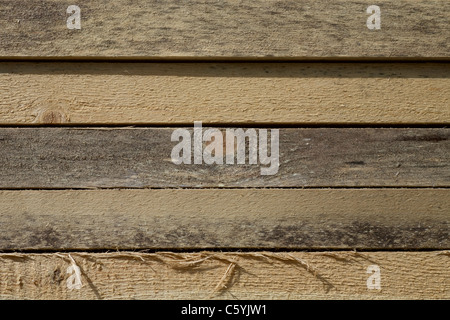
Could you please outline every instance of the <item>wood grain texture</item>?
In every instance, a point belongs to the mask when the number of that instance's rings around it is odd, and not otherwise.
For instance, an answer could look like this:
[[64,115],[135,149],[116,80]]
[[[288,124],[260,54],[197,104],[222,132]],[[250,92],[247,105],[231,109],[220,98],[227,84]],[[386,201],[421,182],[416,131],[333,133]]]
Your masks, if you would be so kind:
[[2,0],[0,8],[0,37],[2,41],[0,57],[132,57],[155,58],[173,57],[180,58],[263,57],[276,58],[373,57],[394,58],[415,57],[426,58],[431,57],[446,58],[450,56],[450,31],[448,23],[450,16],[450,3],[445,0],[401,0],[397,1],[381,0],[375,2],[381,9],[381,30],[369,30],[366,25],[367,18],[371,15],[366,13],[367,8],[374,3],[368,0],[325,1],[309,0],[268,1],[200,0],[185,1],[171,0],[164,1],[154,0],[118,0],[113,2],[105,0],[79,0],[75,2],[81,9],[81,30],[67,30],[66,21],[69,16],[66,12],[67,7],[74,3],[61,0],[46,1],[14,0]]
[[[450,260],[447,252],[434,252],[268,252],[223,253],[213,252],[187,253],[153,253],[149,254],[132,252],[104,253],[71,253],[72,258],[81,270],[82,289],[68,290],[66,282],[70,275],[65,272],[72,262],[67,254],[0,254],[0,298],[7,299],[234,299],[450,299]],[[366,271],[370,265],[379,265],[381,290],[367,288],[367,280],[371,274]]]
[[[261,168],[266,168],[270,165],[254,164],[231,165],[227,164],[173,164],[171,157],[172,150],[179,142],[171,142],[171,134],[177,128],[63,128],[53,127],[49,128],[0,128],[0,188],[88,188],[199,187],[294,187],[367,186],[371,187],[390,186],[418,186],[427,187],[450,186],[450,128],[409,128],[281,128],[279,135],[279,171],[272,175],[261,175]],[[223,158],[228,152],[225,147]]]
[[450,64],[442,63],[286,63],[30,63],[0,63],[0,124],[162,124],[166,123],[183,124],[201,121],[208,123],[257,123],[320,124],[324,123],[393,124],[411,124],[450,123]]
[[315,248],[364,249],[445,249],[450,247],[449,226],[450,190],[446,189],[235,189],[216,190],[168,189],[120,190],[22,190],[0,192],[0,250],[124,249],[154,249],[175,248],[179,249],[232,248],[282,248],[311,249]]

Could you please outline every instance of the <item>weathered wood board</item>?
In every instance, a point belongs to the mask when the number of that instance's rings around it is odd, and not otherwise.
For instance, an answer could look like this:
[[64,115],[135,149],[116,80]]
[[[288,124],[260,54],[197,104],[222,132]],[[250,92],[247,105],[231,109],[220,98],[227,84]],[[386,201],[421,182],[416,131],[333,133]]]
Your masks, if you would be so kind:
[[169,249],[236,248],[347,249],[446,249],[450,247],[450,189],[234,189],[216,190],[168,189],[120,190],[30,190],[0,191],[0,250],[22,250],[143,249]]
[[[176,164],[172,162],[172,151],[179,141],[171,142],[171,136],[176,128],[62,128],[0,128],[0,188],[8,189],[31,188],[80,188],[207,187],[326,187],[334,186],[365,187],[395,186],[447,187],[450,183],[450,128],[302,128],[281,128],[279,132],[279,168],[270,175],[262,175],[262,168],[275,167],[276,159],[270,164],[261,164],[258,157],[257,164],[234,164],[204,164]],[[223,158],[230,154],[236,158],[237,150],[227,150],[224,143]],[[249,149],[248,145],[245,151],[248,157]]]
[[[0,37],[2,41],[0,52],[1,58],[72,57],[193,58],[230,58],[234,57],[259,58],[377,58],[450,58],[450,3],[446,0],[379,0],[375,2],[367,0],[293,0],[281,1],[271,0],[245,1],[223,0],[192,0],[188,1],[170,0],[142,0],[138,1],[124,0],[80,0],[69,2],[62,0],[43,1],[17,0],[2,0],[0,7]],[[367,21],[373,12],[367,13],[368,7],[375,4],[380,8],[381,29],[368,29]],[[68,29],[67,20],[73,12],[66,13],[68,6],[76,4],[80,9],[80,29]]]
[[[329,0],[222,0],[116,0],[79,0],[70,3],[64,0],[0,0],[0,251],[0,286],[0,299],[450,299],[450,128],[450,2],[446,0]],[[170,138],[179,125],[191,132],[195,120],[203,122],[203,131],[215,125],[224,134],[227,128],[279,130],[279,169],[274,175],[262,175],[261,148],[257,164],[222,164],[174,164],[170,153],[179,142]],[[236,159],[237,147],[227,149],[225,145],[219,151]],[[380,9],[380,25],[374,28],[370,16]],[[371,287],[374,270],[379,270],[380,286]],[[80,7],[80,26],[73,17],[72,5]],[[81,287],[74,287],[74,279],[81,281]]]
[[317,124],[433,124],[450,122],[450,64],[442,63],[202,63],[64,63],[2,62],[0,66],[0,124],[166,124],[185,124],[200,120],[206,123]]
[[[450,261],[448,251],[428,252],[249,252],[149,253],[126,252],[110,253],[71,253],[71,257],[66,254],[0,254],[0,298],[11,299],[450,299]],[[67,282],[71,282],[74,275],[65,271],[74,264],[81,269],[81,288],[69,290]],[[379,290],[370,286],[373,267],[379,269]]]

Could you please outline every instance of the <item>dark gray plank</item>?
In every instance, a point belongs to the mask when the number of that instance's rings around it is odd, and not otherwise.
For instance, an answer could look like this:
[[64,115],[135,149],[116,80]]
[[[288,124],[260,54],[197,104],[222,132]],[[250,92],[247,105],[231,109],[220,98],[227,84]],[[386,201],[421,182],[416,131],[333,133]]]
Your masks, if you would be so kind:
[[279,142],[279,171],[272,175],[262,175],[262,168],[269,165],[255,164],[236,165],[176,164],[171,161],[172,148],[179,142],[171,142],[171,135],[175,128],[0,128],[0,188],[78,188],[209,187],[359,187],[411,186],[432,187],[450,185],[450,128],[416,128],[412,129],[396,128],[281,128]]

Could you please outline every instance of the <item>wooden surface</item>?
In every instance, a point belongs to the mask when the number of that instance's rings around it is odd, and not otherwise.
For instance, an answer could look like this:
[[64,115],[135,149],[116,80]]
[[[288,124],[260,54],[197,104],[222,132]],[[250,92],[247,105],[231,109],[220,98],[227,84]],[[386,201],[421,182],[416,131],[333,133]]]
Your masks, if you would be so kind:
[[288,248],[293,249],[332,248],[349,249],[444,249],[450,247],[449,230],[450,189],[260,189],[224,190],[158,189],[152,190],[41,190],[0,191],[0,250],[39,250],[124,249],[147,248],[160,249],[175,248],[179,249],[206,248]]
[[[447,252],[435,252],[263,252],[225,253],[211,252],[189,253],[164,253],[148,254],[132,252],[110,253],[71,253],[71,258],[66,254],[0,254],[0,297],[6,299],[450,299],[450,260]],[[65,270],[74,263],[80,268],[82,288],[70,290],[66,287],[69,275]],[[368,289],[367,280],[372,275],[367,273],[368,266],[379,266],[381,289]]]
[[235,63],[23,63],[0,63],[0,124],[166,124],[185,124],[200,120],[206,123],[317,124],[433,124],[450,122],[450,65],[442,63]]
[[181,2],[177,0],[160,1],[156,0],[118,0],[112,3],[106,0],[79,0],[75,2],[81,9],[81,30],[68,30],[66,24],[68,6],[75,3],[59,0],[46,1],[14,0],[2,0],[0,8],[0,37],[2,41],[0,56],[4,58],[31,57],[95,57],[158,58],[231,58],[235,57],[258,58],[389,58],[450,58],[450,31],[448,22],[450,17],[450,3],[446,0],[380,0],[375,3],[381,8],[381,30],[369,30],[366,23],[370,15],[365,10],[375,2],[367,0],[305,0],[271,1],[195,0]]
[[89,188],[196,187],[311,187],[348,186],[353,187],[370,186],[420,186],[425,187],[450,186],[450,129],[404,128],[280,128],[279,149],[279,171],[273,175],[261,176],[261,168],[270,165],[252,164],[241,165],[173,164],[170,153],[179,142],[171,142],[171,134],[177,128],[0,128],[0,147],[2,151],[0,159],[0,188]]
[[[446,0],[285,0],[189,0],[78,0],[70,3],[60,0],[0,0],[0,251],[0,295],[0,299],[449,299],[450,197],[450,63],[450,2]],[[261,176],[262,165],[173,165],[171,133],[180,125],[191,130],[194,121],[202,121],[205,126],[280,129],[280,168],[276,175]],[[67,29],[68,5],[81,7],[81,30]],[[371,4],[381,7],[381,30],[369,30],[366,24]],[[70,290],[68,267],[80,266],[82,289]],[[370,265],[381,269],[381,290],[367,287]]]

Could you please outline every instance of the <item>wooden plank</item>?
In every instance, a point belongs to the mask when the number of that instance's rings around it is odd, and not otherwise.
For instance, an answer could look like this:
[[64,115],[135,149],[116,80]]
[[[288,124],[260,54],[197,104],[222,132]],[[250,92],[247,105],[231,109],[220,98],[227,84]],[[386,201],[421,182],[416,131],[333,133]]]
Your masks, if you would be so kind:
[[[170,155],[179,142],[171,142],[171,134],[178,128],[84,128],[49,127],[43,128],[0,128],[0,188],[12,189],[23,188],[97,188],[188,187],[343,187],[420,186],[425,187],[450,186],[450,128],[303,128],[281,128],[279,132],[279,167],[275,166],[278,158],[274,155],[271,164],[261,164],[260,155],[256,164],[236,164],[236,147],[228,152],[225,146],[222,154],[223,164],[194,164],[191,156],[191,164],[174,164]],[[226,155],[235,156],[234,165],[226,164]],[[263,175],[263,170],[272,167],[271,175]],[[244,153],[248,156],[248,145]],[[193,128],[186,128],[191,134]]]
[[449,101],[450,97],[450,64],[440,63],[266,63],[35,63],[15,63],[0,63],[0,124],[57,124],[61,123],[82,124],[157,124],[170,123],[185,124],[200,120],[206,123],[254,123],[321,124],[325,123],[392,124],[415,124],[450,123]]
[[450,190],[446,189],[210,189],[203,190],[181,189],[120,190],[21,190],[0,192],[0,250],[83,249],[153,249],[176,248],[180,249],[231,248],[277,248],[310,249],[318,248],[363,249],[412,249],[425,248],[444,249],[450,247],[449,226]]
[[[71,253],[72,260],[68,254],[0,254],[0,298],[9,299],[416,299],[450,299],[450,262],[448,251],[428,252],[345,252],[227,252],[175,253],[171,252],[151,253],[122,252],[112,253]],[[81,289],[68,289],[67,281],[74,277],[73,270],[66,270],[74,264],[81,269]],[[369,270],[379,267],[380,289],[369,289],[375,274]]]
[[380,0],[376,2],[381,11],[381,30],[370,30],[366,24],[370,14],[366,10],[375,2],[367,0],[335,0],[331,1],[301,0],[276,1],[192,0],[181,3],[176,0],[159,1],[155,0],[116,0],[113,4],[106,0],[79,0],[75,2],[81,9],[81,30],[69,30],[66,21],[70,15],[65,12],[70,3],[62,0],[43,1],[17,0],[2,0],[0,19],[1,57],[76,57],[191,58],[251,57],[258,58],[303,58],[380,57],[384,58],[427,57],[446,58],[450,56],[450,31],[448,23],[450,19],[450,3],[445,0]]

